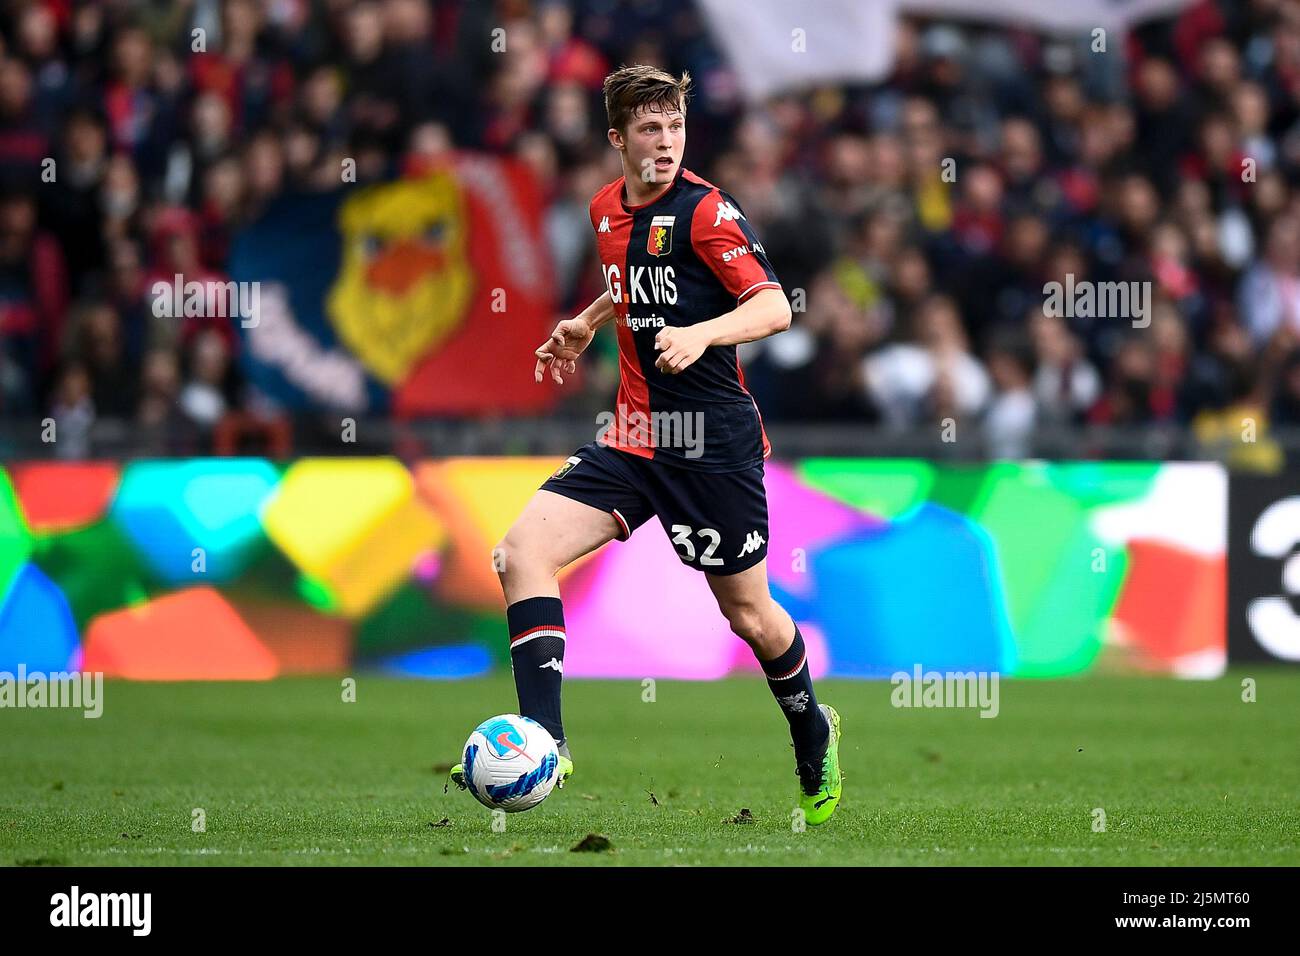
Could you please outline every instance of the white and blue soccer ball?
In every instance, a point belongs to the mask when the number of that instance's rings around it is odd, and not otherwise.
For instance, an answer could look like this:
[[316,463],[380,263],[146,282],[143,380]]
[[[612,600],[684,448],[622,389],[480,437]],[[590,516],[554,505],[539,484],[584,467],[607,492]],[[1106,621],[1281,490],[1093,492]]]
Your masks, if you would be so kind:
[[558,753],[556,741],[544,727],[532,719],[512,714],[491,717],[476,727],[467,740],[462,757],[465,783],[478,801],[491,809],[512,812],[524,811],[539,805],[550,793],[558,780]]

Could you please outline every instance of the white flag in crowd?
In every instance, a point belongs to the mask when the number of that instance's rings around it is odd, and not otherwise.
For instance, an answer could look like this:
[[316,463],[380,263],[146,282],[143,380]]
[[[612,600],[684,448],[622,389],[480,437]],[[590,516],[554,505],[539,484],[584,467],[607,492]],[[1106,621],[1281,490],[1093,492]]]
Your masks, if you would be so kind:
[[1052,32],[1089,32],[1095,28],[1124,29],[1145,20],[1175,14],[1190,4],[1191,0],[883,0],[903,13],[938,16],[1012,24]]
[[888,75],[893,56],[895,0],[815,0],[801,4],[787,0],[698,0],[712,32],[749,98],[759,100],[779,92],[819,84],[878,81]]
[[777,93],[823,84],[881,81],[889,75],[893,59],[896,20],[899,14],[917,14],[1025,26],[1055,33],[1090,32],[1095,28],[1124,29],[1148,19],[1172,15],[1189,5],[1192,0],[804,0],[698,0],[712,33],[737,76],[742,90],[750,100],[760,100]]

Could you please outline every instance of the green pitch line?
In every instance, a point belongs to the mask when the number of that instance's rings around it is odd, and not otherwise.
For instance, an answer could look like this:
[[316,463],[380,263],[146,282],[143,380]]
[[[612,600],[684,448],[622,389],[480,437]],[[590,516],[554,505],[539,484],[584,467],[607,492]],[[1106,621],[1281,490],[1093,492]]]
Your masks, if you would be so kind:
[[[299,679],[237,684],[106,684],[100,720],[61,710],[0,710],[0,865],[102,864],[598,864],[1047,864],[1051,865],[1300,864],[1300,773],[1295,734],[1300,722],[1300,673],[1258,668],[1212,682],[1106,678],[1051,682],[1003,681],[998,717],[984,720],[973,710],[894,709],[888,682],[821,681],[818,694],[839,709],[845,730],[843,803],[828,825],[795,833],[796,778],[784,721],[758,678],[708,684],[660,681],[649,704],[639,682],[566,682],[566,721],[577,770],[570,785],[530,812],[507,816],[505,832],[493,832],[491,814],[464,792],[441,792],[447,768],[478,721],[515,705],[509,675],[467,682],[418,682],[359,675],[355,703],[343,703],[339,679]],[[609,839],[606,852],[569,852],[590,833]],[[1257,680],[1257,703],[1242,703],[1240,681],[1247,675]],[[1105,832],[1093,832],[1098,808],[1105,813]],[[207,831],[193,832],[199,810]]]

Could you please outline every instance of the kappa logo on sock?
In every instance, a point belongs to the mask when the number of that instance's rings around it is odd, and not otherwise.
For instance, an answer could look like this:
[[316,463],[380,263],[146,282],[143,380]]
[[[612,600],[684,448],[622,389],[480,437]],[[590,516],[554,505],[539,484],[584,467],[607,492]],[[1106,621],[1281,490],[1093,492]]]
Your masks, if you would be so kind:
[[785,709],[797,713],[801,713],[806,710],[809,702],[809,694],[805,691],[800,691],[795,694],[785,697],[778,697],[778,703]]
[[539,669],[544,669],[549,668],[554,670],[558,673],[563,674],[563,663],[554,657],[548,661],[540,665],[539,664]]

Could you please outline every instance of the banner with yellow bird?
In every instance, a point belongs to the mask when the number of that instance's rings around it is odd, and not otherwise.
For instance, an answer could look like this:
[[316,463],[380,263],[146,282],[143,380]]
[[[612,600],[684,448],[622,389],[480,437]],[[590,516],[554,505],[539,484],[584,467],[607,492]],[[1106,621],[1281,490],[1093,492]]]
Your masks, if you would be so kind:
[[244,376],[264,399],[289,410],[326,409],[362,413],[390,412],[398,416],[544,413],[555,402],[554,391],[533,384],[532,352],[554,324],[551,269],[543,236],[543,201],[529,170],[513,160],[462,153],[450,163],[377,184],[344,186],[335,192],[286,194],[236,237],[231,257],[231,279],[260,284],[257,313],[241,328]]

